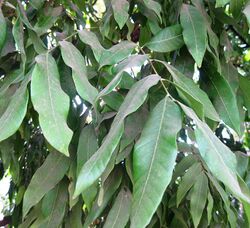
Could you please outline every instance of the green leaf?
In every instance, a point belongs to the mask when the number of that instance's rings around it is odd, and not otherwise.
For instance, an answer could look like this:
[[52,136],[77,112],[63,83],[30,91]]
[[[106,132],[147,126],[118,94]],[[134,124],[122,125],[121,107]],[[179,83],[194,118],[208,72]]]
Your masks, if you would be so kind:
[[183,37],[184,41],[187,46],[188,50],[195,60],[199,68],[200,67],[201,67],[207,44],[207,37],[206,24],[203,17],[199,11],[194,7],[190,5],[184,4],[183,5],[181,9],[180,18],[180,19],[183,30]]
[[214,202],[213,198],[210,192],[208,190],[207,202],[208,200],[207,209],[207,214],[208,226],[210,223],[212,218],[212,214]]
[[73,79],[77,90],[81,97],[85,100],[86,100],[92,104],[94,104],[94,101],[98,93],[96,88],[91,85],[88,80],[87,73],[87,69],[86,69],[84,57],[82,56],[80,52],[74,45],[69,42],[65,41],[61,41],[60,43],[62,55],[64,61],[68,66],[72,68],[73,72]]
[[104,51],[101,56],[100,61],[100,68],[106,65],[112,65],[117,63],[129,56],[135,48],[136,46],[136,44],[132,42],[127,41],[123,41],[118,44],[114,46],[113,46],[109,49]]
[[67,125],[67,117],[69,109],[69,97],[65,94],[60,86],[59,75],[56,63],[53,57],[48,54],[36,56],[36,65],[34,70],[32,74],[31,89],[31,94],[32,102],[36,111],[38,112],[39,116],[39,121],[42,130],[45,137],[52,146],[65,155],[69,155],[68,151],[68,147],[72,137],[72,132]]
[[230,0],[216,0],[216,7],[224,7],[228,2],[229,4]]
[[213,101],[215,108],[219,114],[221,118],[225,123],[226,124],[233,129],[240,135],[241,135],[240,119],[236,96],[235,94],[226,80],[219,74],[215,72],[208,72],[207,75],[209,80],[206,82],[206,86],[208,86],[210,91],[209,92],[210,96]]
[[32,226],[33,227],[49,228],[54,227],[59,227],[61,224],[63,220],[67,203],[68,197],[67,186],[67,182],[64,181],[58,185],[53,189],[48,192],[43,199],[42,204],[42,212],[38,218]]
[[101,56],[105,50],[100,43],[97,37],[94,32],[89,31],[86,29],[82,30],[78,30],[78,35],[82,42],[90,46],[93,52],[95,57],[98,62],[100,61]]
[[7,26],[4,16],[2,12],[2,10],[0,7],[0,31],[1,29],[0,38],[0,54],[1,52],[1,51],[5,43],[7,32]]
[[198,177],[192,189],[190,200],[190,212],[193,220],[194,226],[195,228],[198,227],[199,224],[206,204],[208,188],[208,180],[205,174],[203,173],[201,173]]
[[152,112],[142,132],[141,136],[134,149],[133,158],[133,175],[134,179],[133,196],[131,216],[131,227],[144,227],[148,224],[161,201],[166,188],[170,182],[175,164],[175,160],[177,155],[177,147],[176,140],[177,134],[181,128],[182,119],[180,111],[177,105],[167,97],[160,101]]
[[129,189],[125,188],[122,188],[117,197],[109,213],[105,223],[104,226],[104,228],[124,228],[126,225],[129,219],[129,217],[131,202],[132,197],[130,192]]
[[120,29],[122,29],[129,17],[128,11],[129,9],[129,4],[127,0],[118,0],[120,1],[115,0],[111,0],[111,4],[113,9],[114,17],[119,26]]
[[117,73],[113,79],[111,81],[98,95],[96,99],[97,100],[103,96],[104,96],[108,94],[117,86],[118,86],[121,81],[123,74],[123,72],[130,69],[134,67],[140,67],[144,64],[147,59],[147,55],[133,55],[131,56],[119,63],[115,68],[115,72],[117,72]]
[[119,170],[113,170],[113,171],[105,181],[103,185],[100,190],[99,195],[90,211],[89,211],[88,215],[85,220],[85,222],[83,228],[89,228],[89,226],[103,211],[104,210],[114,194],[119,187],[121,183],[122,179],[122,174],[121,170],[117,169]]
[[69,167],[69,162],[68,158],[61,154],[55,151],[51,152],[50,153],[41,167],[37,169],[37,170],[33,176],[29,185],[24,195],[23,204],[23,217],[25,217],[29,210],[41,200],[43,196],[53,188],[55,187],[57,183],[61,180],[67,171]]
[[244,5],[245,5],[245,0],[230,0],[230,10],[232,13],[235,19],[238,19],[240,17],[241,13],[242,10]]
[[101,146],[97,151],[85,164],[82,168],[77,179],[75,192],[74,195],[76,197],[83,191],[93,184],[101,175],[104,171],[113,153],[119,142],[124,130],[124,119],[130,114],[134,112],[142,105],[145,100],[147,96],[148,90],[153,86],[157,84],[160,79],[159,75],[151,75],[134,84],[134,85],[131,89],[127,95],[116,116],[112,124],[109,132],[106,137]]
[[29,2],[32,6],[32,7],[36,9],[40,9],[43,5],[45,0],[30,0]]
[[[167,68],[171,74],[175,82],[181,89],[182,90],[180,94],[189,105],[198,113],[199,113],[200,109],[202,109],[202,114],[204,109],[204,115],[210,119],[215,121],[219,121],[220,120],[218,115],[216,111],[208,97],[207,94],[196,85],[192,79],[190,79],[184,75],[171,65],[164,63],[164,64]],[[198,103],[198,107],[195,101],[197,101],[202,105],[201,108],[199,104]],[[198,116],[202,116],[201,114]]]
[[215,135],[206,123],[202,122],[196,115],[193,110],[184,105],[179,103],[181,107],[187,116],[194,120],[194,121],[197,126],[195,130],[195,134],[198,146],[201,156],[205,162],[212,174],[219,180],[237,197],[249,203],[250,201],[250,196],[242,191],[237,179],[237,161],[235,155],[230,151],[228,147],[223,144]]
[[249,113],[250,116],[250,92],[249,94],[250,88],[250,79],[249,77],[245,77],[241,76],[240,78],[239,76],[239,83],[241,92],[242,90],[244,100],[244,104],[246,107]]
[[250,3],[248,3],[244,9],[243,12],[245,15],[247,19],[248,24],[250,27]]
[[161,22],[161,4],[159,2],[152,0],[143,0],[144,3],[148,9],[153,10],[160,20]]
[[177,208],[181,202],[186,194],[191,188],[194,184],[195,183],[198,176],[201,172],[201,165],[198,163],[194,163],[183,176],[178,188],[177,193],[176,200]]
[[25,77],[20,86],[12,96],[6,109],[3,113],[0,118],[0,141],[2,141],[6,139],[16,132],[20,126],[26,114],[28,102],[29,94],[28,96],[27,86],[30,80],[31,73],[29,72]]
[[[95,132],[94,126],[92,125],[88,125],[82,129],[79,139],[77,150],[77,175],[79,174],[82,167],[90,158],[98,148],[97,138]],[[95,183],[89,187],[86,191],[82,192],[82,197],[88,209],[90,209],[95,198],[97,191],[97,187],[98,185],[99,184]]]
[[182,28],[181,26],[177,24],[163,29],[158,32],[150,41],[150,42],[145,45],[146,46],[150,49],[154,51],[161,52],[170,52],[178,49],[182,47],[184,43],[183,41],[182,32]]
[[25,64],[26,58],[24,44],[24,31],[23,24],[19,16],[16,21],[13,27],[12,31],[13,35],[16,45],[22,56],[23,64]]

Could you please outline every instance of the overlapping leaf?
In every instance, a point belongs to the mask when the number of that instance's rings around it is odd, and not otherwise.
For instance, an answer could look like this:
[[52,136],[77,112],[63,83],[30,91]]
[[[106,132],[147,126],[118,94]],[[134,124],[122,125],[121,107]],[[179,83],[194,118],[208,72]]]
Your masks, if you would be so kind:
[[176,139],[178,131],[181,129],[181,115],[178,106],[167,97],[160,101],[152,112],[142,132],[142,134],[138,142],[136,143],[133,155],[133,175],[134,179],[133,198],[131,216],[131,227],[135,228],[144,227],[149,223],[161,200],[166,188],[170,182],[175,164],[175,160],[177,155],[177,150]]
[[127,116],[135,111],[142,105],[145,100],[147,96],[148,90],[153,86],[157,84],[160,79],[160,77],[156,75],[151,75],[141,80],[134,85],[131,89],[126,97],[115,118],[109,132],[101,146],[97,151],[85,164],[82,168],[77,179],[76,187],[75,192],[75,196],[79,195],[79,194],[90,186],[98,179],[105,169],[114,151],[118,144],[124,130],[124,120]]
[[47,54],[36,56],[36,65],[32,75],[31,90],[31,94],[32,102],[36,111],[38,112],[39,116],[39,122],[41,126],[43,133],[45,137],[51,145],[59,151],[68,156],[68,147],[72,136],[72,132],[67,125],[67,117],[69,109],[69,98],[63,91],[60,85],[58,69],[55,61],[51,55]]

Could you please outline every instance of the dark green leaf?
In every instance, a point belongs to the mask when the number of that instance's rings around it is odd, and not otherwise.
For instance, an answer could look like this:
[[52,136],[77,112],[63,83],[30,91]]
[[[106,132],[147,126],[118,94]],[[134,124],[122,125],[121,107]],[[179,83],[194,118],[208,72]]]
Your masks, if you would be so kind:
[[7,32],[7,27],[6,22],[4,16],[2,12],[2,10],[0,7],[0,31],[1,29],[0,38],[0,53],[5,43]]

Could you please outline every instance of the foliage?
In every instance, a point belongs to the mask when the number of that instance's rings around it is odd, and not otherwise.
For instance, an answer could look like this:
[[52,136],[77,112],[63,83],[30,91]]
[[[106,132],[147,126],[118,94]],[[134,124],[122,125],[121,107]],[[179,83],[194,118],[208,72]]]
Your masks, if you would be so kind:
[[59,0],[31,0],[27,1],[1,0],[0,5],[0,134],[0,177],[11,175],[11,182],[8,196],[11,207],[5,214],[11,216],[10,227],[133,227],[250,227],[250,167],[248,156],[250,126],[249,122],[250,112],[250,47],[249,25],[250,21],[250,2],[245,0],[104,0],[73,1]]

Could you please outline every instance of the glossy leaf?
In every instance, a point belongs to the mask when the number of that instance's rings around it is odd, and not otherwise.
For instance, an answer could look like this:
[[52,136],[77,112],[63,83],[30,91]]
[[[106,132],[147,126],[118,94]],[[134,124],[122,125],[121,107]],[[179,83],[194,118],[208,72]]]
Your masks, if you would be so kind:
[[132,196],[129,190],[129,189],[122,188],[122,189],[119,193],[114,203],[112,208],[109,213],[105,223],[104,226],[104,228],[121,228],[125,227],[129,219],[129,215],[131,203]]
[[161,52],[170,52],[178,49],[182,47],[184,43],[182,35],[182,29],[180,25],[175,25],[171,26],[159,31],[146,45],[148,48],[154,51]]
[[145,100],[147,96],[148,90],[153,86],[157,84],[160,79],[160,77],[156,75],[151,75],[141,80],[134,85],[131,89],[126,97],[115,118],[113,122],[109,132],[101,146],[97,151],[85,164],[82,168],[77,179],[76,187],[74,196],[76,196],[93,184],[101,175],[104,171],[114,151],[118,144],[124,130],[124,119],[130,114],[134,112],[142,105]]
[[61,41],[60,43],[62,55],[64,61],[68,66],[72,68],[73,72],[73,79],[77,90],[81,97],[86,100],[92,104],[93,104],[98,92],[97,92],[96,88],[95,88],[89,83],[87,75],[87,70],[85,65],[85,61],[79,50],[72,44],[69,42],[65,41]]
[[61,154],[57,152],[53,151],[54,152],[50,152],[49,156],[48,156],[43,164],[36,172],[33,176],[29,185],[24,195],[23,210],[23,216],[24,218],[31,208],[32,207],[40,201],[44,195],[57,185],[57,184],[63,177],[67,171],[69,167],[69,162],[68,158]]
[[31,94],[32,102],[35,108],[39,115],[39,120],[43,133],[45,137],[51,145],[59,151],[66,155],[69,155],[68,151],[68,147],[72,136],[72,132],[67,125],[67,122],[66,122],[69,109],[69,98],[63,91],[60,86],[59,75],[56,63],[52,56],[48,54],[36,56],[36,65],[34,70],[32,74],[31,89]]
[[122,0],[118,1],[114,0],[111,0],[111,4],[113,9],[114,15],[114,17],[119,26],[120,29],[122,29],[129,17],[128,11],[129,9],[129,4],[127,0]]
[[195,60],[199,68],[201,66],[206,49],[207,43],[207,36],[206,25],[203,17],[199,11],[194,7],[190,5],[183,4],[182,8],[181,9],[180,19],[183,30],[183,37],[184,41],[187,46],[188,50]]
[[192,189],[192,191],[190,199],[190,212],[193,220],[194,226],[194,227],[198,227],[199,224],[206,204],[208,188],[208,180],[205,174],[203,172],[197,179]]
[[[149,223],[151,218],[156,210],[162,198],[166,188],[170,182],[175,164],[175,160],[177,155],[177,149],[176,140],[177,134],[181,128],[181,114],[177,105],[167,97],[160,101],[152,112],[142,132],[142,134],[134,149],[133,158],[133,175],[134,179],[133,198],[131,216],[131,227],[144,227]],[[159,178],[162,180],[159,182]]]

